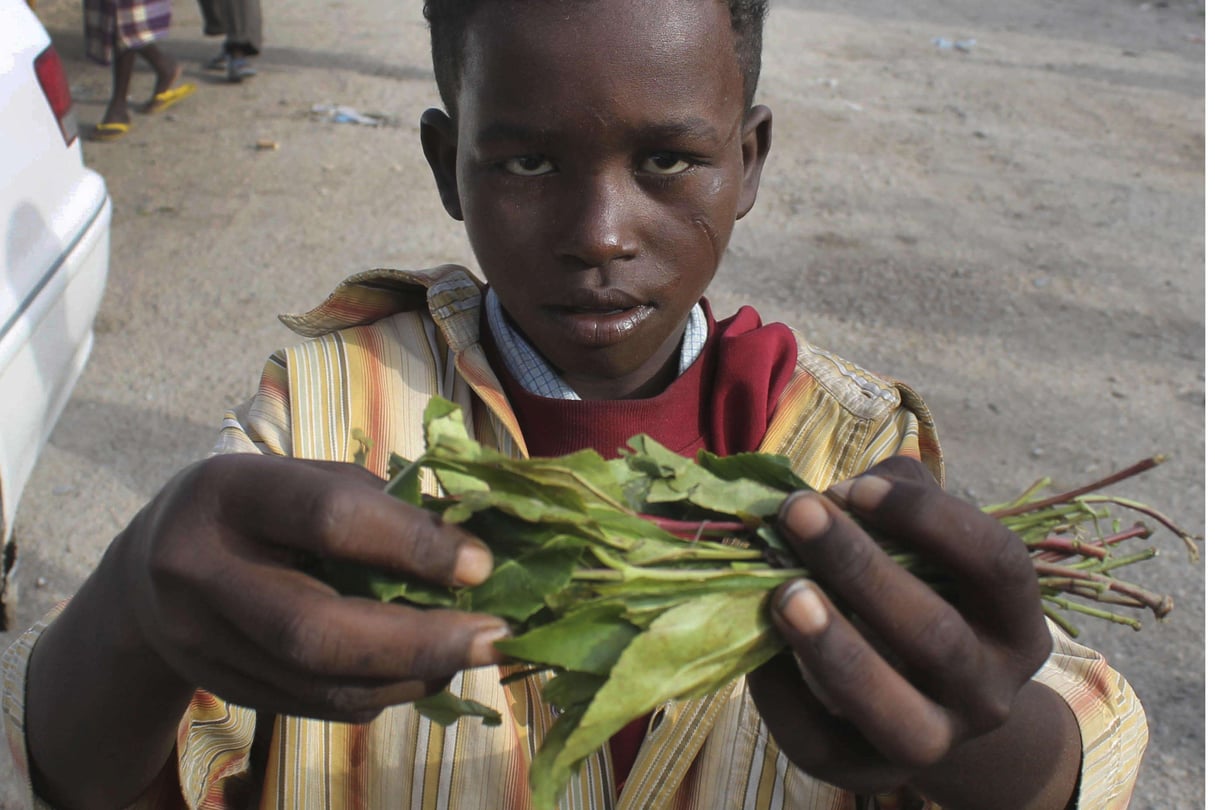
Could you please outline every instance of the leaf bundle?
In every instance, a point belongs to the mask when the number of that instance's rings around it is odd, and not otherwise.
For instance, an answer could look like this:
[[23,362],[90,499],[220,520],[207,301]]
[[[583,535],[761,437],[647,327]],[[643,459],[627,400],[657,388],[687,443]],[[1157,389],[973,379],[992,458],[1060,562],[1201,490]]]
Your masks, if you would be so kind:
[[[387,492],[463,525],[491,544],[496,564],[488,580],[475,587],[452,589],[333,561],[322,561],[323,575],[342,592],[494,614],[511,622],[513,635],[496,646],[532,671],[552,670],[541,696],[559,715],[532,761],[529,779],[536,810],[551,808],[584,761],[624,726],[667,702],[706,696],[760,666],[787,646],[768,616],[766,601],[773,587],[793,577],[806,576],[770,523],[788,494],[807,487],[783,456],[749,453],[720,457],[702,450],[695,460],[684,458],[645,435],[632,437],[620,458],[606,460],[590,449],[558,458],[512,459],[469,438],[458,406],[436,396],[423,414],[427,451],[413,462],[393,456]],[[1140,627],[1136,619],[1075,601],[1150,610],[1162,618],[1172,601],[1113,578],[1112,570],[1156,553],[1116,554],[1122,542],[1147,535],[1146,527],[1105,532],[1110,503],[1145,513],[1178,532],[1196,555],[1195,540],[1143,504],[1078,491],[1050,499],[1034,500],[1050,482],[1044,478],[1019,498],[987,509],[1026,541],[1038,571],[1045,611],[1074,635],[1077,629],[1057,615],[1064,608]],[[443,693],[414,704],[428,718],[447,725],[462,716],[478,716],[492,726],[501,721],[493,709]],[[421,471],[436,475],[444,496],[422,496]],[[894,555],[915,572],[919,563],[909,554]]]

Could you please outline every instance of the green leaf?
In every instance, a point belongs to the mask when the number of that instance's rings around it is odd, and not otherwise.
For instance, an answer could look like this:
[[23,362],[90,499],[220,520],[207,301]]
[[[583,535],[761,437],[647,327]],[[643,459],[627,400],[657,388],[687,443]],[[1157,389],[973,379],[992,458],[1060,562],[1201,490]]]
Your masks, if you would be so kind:
[[529,772],[529,786],[531,790],[533,810],[553,810],[559,798],[566,790],[568,784],[582,766],[581,760],[573,762],[558,762],[565,749],[566,741],[577,727],[585,711],[585,706],[575,706],[562,713],[550,728],[534,757]]
[[546,599],[568,584],[585,546],[584,540],[566,535],[558,535],[514,558],[502,556],[495,546],[495,566],[490,576],[481,584],[460,594],[459,607],[471,611],[488,613],[516,622],[523,622],[545,606]]
[[603,675],[608,674],[620,654],[640,631],[623,618],[624,606],[612,603],[597,603],[584,608],[576,609],[556,620],[531,630],[520,636],[501,640],[495,643],[497,649],[522,661],[545,664],[567,670]]
[[450,691],[446,690],[414,701],[413,706],[420,714],[433,722],[445,726],[450,725],[462,717],[480,717],[484,725],[493,727],[501,725],[501,715],[496,710],[477,701],[461,699]]
[[762,483],[743,479],[735,480],[724,480],[693,460],[682,457],[644,434],[629,440],[628,446],[634,453],[626,458],[629,466],[654,478],[646,498],[647,503],[656,504],[687,501],[711,512],[736,516],[745,521],[756,521],[760,518],[775,515],[786,497],[785,492]]
[[[580,502],[568,497],[562,497],[563,493],[547,497],[528,490],[534,488],[527,486],[520,486],[518,481],[502,476],[487,475],[479,480],[485,482],[486,487],[483,491],[466,488],[459,492],[460,498],[447,507],[443,518],[449,522],[458,523],[468,519],[475,512],[490,509],[496,509],[530,523],[563,523],[573,527],[590,527],[590,521]],[[436,469],[436,473],[446,490],[451,479],[451,471],[446,469]],[[594,532],[592,527],[586,531]]]
[[384,489],[387,493],[407,503],[417,506],[422,506],[422,497],[420,477],[423,465],[421,460],[411,462],[393,452],[389,461],[390,480]]
[[607,680],[606,676],[582,672],[560,671],[543,686],[541,694],[544,701],[562,711],[568,710],[574,707],[588,705],[598,691]]
[[358,563],[334,559],[323,559],[317,563],[317,576],[343,595],[360,596],[385,601],[400,599],[419,606],[432,607],[456,607],[457,595],[454,589],[416,579],[404,574],[390,573]]
[[446,442],[450,447],[463,447],[473,452],[481,446],[470,437],[465,426],[461,408],[455,403],[440,397],[435,396],[430,399],[423,413],[423,428],[428,447]]
[[[657,616],[683,603],[719,594],[744,591],[765,595],[782,582],[806,572],[798,569],[776,572],[766,569],[749,572],[726,569],[709,571],[700,579],[675,581],[641,576],[624,581],[600,584],[596,589],[597,599],[612,604],[624,604],[625,618],[637,627],[649,627]],[[584,600],[584,604],[590,605],[598,602]]]
[[763,484],[788,494],[797,491],[810,489],[809,485],[793,471],[790,459],[781,455],[765,453],[740,453],[727,456],[719,456],[706,450],[700,450],[697,457],[697,463],[721,479],[729,481],[747,480]]
[[710,595],[678,604],[656,620],[626,648],[611,671],[608,682],[601,687],[577,726],[565,741],[562,750],[549,767],[556,773],[564,772],[597,749],[627,723],[669,699],[686,700],[712,692],[768,660],[785,645],[773,627],[766,611],[767,593],[746,591]]

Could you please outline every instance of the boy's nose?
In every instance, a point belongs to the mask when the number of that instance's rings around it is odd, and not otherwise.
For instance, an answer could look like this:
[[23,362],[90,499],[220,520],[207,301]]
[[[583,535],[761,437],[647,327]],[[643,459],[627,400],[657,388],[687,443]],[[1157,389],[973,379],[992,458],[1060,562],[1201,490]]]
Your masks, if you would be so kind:
[[576,260],[580,265],[588,267],[601,267],[615,260],[635,258],[639,249],[638,223],[644,212],[644,201],[632,183],[600,175],[570,190],[556,220],[561,223],[558,238],[558,251],[562,257]]

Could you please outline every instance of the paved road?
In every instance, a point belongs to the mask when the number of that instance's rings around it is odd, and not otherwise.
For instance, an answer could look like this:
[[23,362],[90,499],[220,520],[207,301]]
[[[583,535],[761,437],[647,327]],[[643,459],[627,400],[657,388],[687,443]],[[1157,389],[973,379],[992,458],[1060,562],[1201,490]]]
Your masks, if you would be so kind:
[[[741,225],[716,288],[719,311],[747,300],[866,365],[911,380],[929,399],[945,432],[955,490],[985,503],[1010,495],[1044,472],[1076,482],[1158,451],[1174,459],[1135,495],[1154,501],[1192,528],[1203,525],[1203,51],[1199,5],[1126,2],[824,0],[776,4],[761,93],[777,112],[777,147],[757,210]],[[108,178],[115,203],[112,272],[92,361],[31,482],[16,525],[21,551],[19,623],[27,623],[79,586],[111,537],[175,470],[206,453],[224,409],[247,396],[268,353],[292,338],[272,314],[312,307],[346,273],[373,266],[419,266],[471,259],[458,227],[444,218],[416,146],[416,117],[435,98],[418,2],[265,1],[269,42],[257,80],[231,87],[197,70],[217,44],[202,37],[196,8],[179,2],[171,43],[202,91],[168,115],[139,119],[124,143],[87,146],[86,158]],[[1084,637],[1107,652],[1145,698],[1154,741],[1134,806],[1140,810],[1200,807],[1204,799],[1203,573],[1171,547],[1143,580],[1179,599],[1174,620],[1138,634],[1087,626]],[[108,93],[108,73],[83,61],[77,5],[69,0],[43,0],[41,10],[65,59],[82,123],[97,121]],[[317,104],[344,104],[386,117],[385,127],[331,123],[310,112]],[[17,806],[7,755],[0,752],[0,809]],[[936,48],[936,36],[978,41],[970,54]],[[134,92],[145,93],[151,78],[140,73]]]

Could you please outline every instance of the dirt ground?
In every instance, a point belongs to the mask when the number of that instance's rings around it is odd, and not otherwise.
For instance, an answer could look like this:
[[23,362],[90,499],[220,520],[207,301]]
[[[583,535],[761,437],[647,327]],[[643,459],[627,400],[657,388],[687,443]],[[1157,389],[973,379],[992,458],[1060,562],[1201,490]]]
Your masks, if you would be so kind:
[[[1204,307],[1205,22],[1203,2],[1119,0],[825,1],[774,4],[759,96],[775,111],[776,141],[757,208],[741,223],[710,295],[719,314],[746,302],[867,368],[904,379],[927,399],[941,428],[952,490],[982,504],[1005,500],[1043,474],[1061,488],[1095,479],[1145,456],[1168,454],[1168,464],[1114,491],[1153,504],[1196,532],[1205,526],[1205,344]],[[206,453],[224,408],[248,396],[266,354],[292,338],[272,316],[313,306],[345,274],[373,266],[419,266],[471,259],[458,226],[444,217],[416,144],[418,114],[435,100],[419,3],[264,0],[268,41],[257,80],[229,87],[198,68],[218,45],[202,37],[197,8],[180,2],[169,46],[201,91],[165,116],[139,118],[124,142],[85,146],[86,159],[107,178],[115,204],[112,269],[92,360],[26,491],[16,529],[20,553],[18,623],[25,625],[76,589],[113,535],[177,468]],[[1175,614],[1138,632],[1081,619],[1082,639],[1105,652],[1141,694],[1153,735],[1133,808],[1171,810],[1204,806],[1204,569],[1159,531],[1161,556],[1127,577],[1175,597]],[[84,62],[78,4],[44,0],[40,8],[67,66],[82,126],[98,121],[108,92],[108,72]],[[342,104],[386,117],[380,128],[333,123],[312,112],[316,104]],[[16,808],[18,791],[6,753],[0,753],[0,808]],[[139,74],[134,92],[147,93],[151,77]]]

